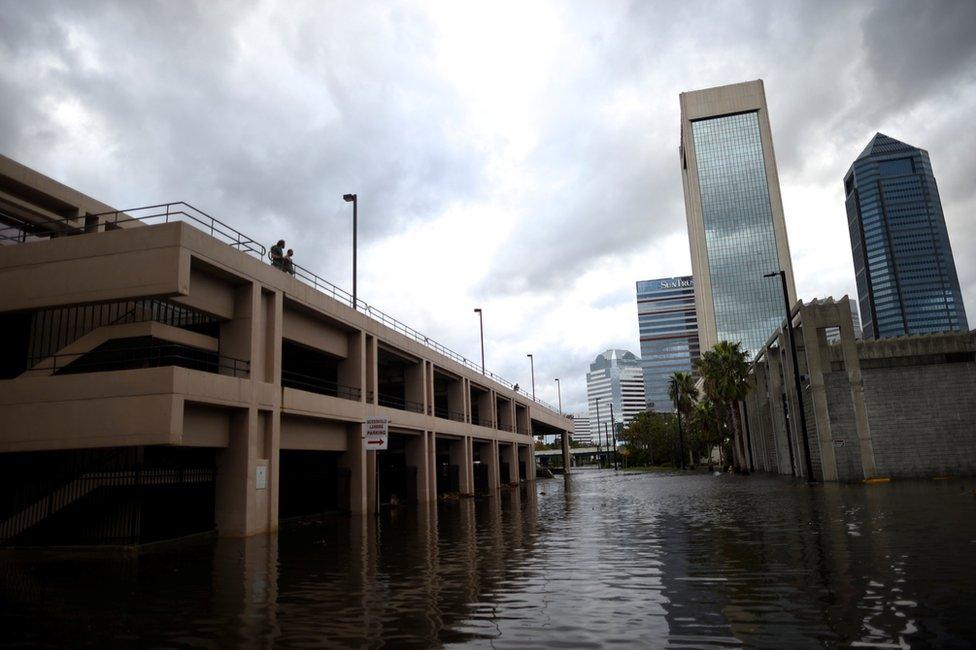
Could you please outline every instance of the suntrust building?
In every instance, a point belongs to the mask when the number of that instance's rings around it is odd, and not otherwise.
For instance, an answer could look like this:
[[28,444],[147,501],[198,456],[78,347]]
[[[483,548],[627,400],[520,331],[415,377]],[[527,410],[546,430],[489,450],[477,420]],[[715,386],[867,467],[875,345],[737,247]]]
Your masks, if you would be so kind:
[[694,361],[699,357],[699,341],[695,302],[694,279],[690,276],[682,276],[636,282],[639,329],[641,348],[641,357],[647,409],[660,412],[673,411],[673,405],[668,394],[668,380],[674,372],[693,372]]
[[[0,156],[0,325],[5,333],[0,384],[0,545],[139,543],[216,529],[221,535],[249,535],[276,529],[280,519],[325,511],[372,512],[386,503],[427,503],[443,493],[492,494],[501,486],[534,479],[533,435],[568,435],[573,422],[472,362],[348,294],[299,266],[294,277],[269,265],[265,246],[234,228],[180,202],[121,212]],[[362,431],[366,420],[386,420],[390,434],[385,449],[366,451]]]

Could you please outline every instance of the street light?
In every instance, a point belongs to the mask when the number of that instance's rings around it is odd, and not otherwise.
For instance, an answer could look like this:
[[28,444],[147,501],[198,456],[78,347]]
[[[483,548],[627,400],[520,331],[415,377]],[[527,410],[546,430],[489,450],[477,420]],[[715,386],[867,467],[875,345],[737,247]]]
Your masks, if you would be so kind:
[[814,482],[806,422],[804,416],[805,412],[797,356],[794,331],[788,293],[785,273],[782,269],[778,271],[764,274],[763,278],[780,277],[786,314],[787,328],[789,336],[796,394],[797,398],[797,413],[795,419],[799,420],[801,427],[807,477],[807,482]]
[[[617,450],[615,422],[612,399],[610,405],[610,409],[611,417],[610,424],[613,442],[613,454],[614,470],[618,471],[618,461]],[[608,445],[610,441],[608,438]]]
[[535,394],[534,371],[534,359],[533,354],[527,354],[527,356],[530,360],[531,376],[532,398],[535,402]]
[[555,382],[557,386],[557,390],[558,406],[559,414],[562,415],[561,402],[561,392],[560,379],[556,377]]
[[[596,425],[598,457],[598,463],[601,469],[602,468],[601,447],[600,417],[599,410],[600,397],[595,397],[596,407]],[[592,426],[591,429],[592,432]]]
[[475,308],[474,312],[478,313],[479,317],[480,334],[481,346],[481,359],[482,373],[485,374],[485,359],[484,346],[483,323],[483,314],[481,308]]
[[358,219],[358,199],[357,194],[344,194],[343,198],[345,202],[352,202],[353,206],[353,276],[352,305],[354,309],[358,309],[357,292],[357,241]]

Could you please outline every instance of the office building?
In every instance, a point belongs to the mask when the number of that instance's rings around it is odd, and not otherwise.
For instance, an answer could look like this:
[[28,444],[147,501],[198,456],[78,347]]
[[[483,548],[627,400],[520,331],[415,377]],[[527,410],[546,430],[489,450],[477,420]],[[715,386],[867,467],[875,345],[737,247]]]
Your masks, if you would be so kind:
[[877,133],[851,166],[844,178],[846,205],[862,322],[866,339],[969,329],[938,190],[928,152]]
[[674,372],[693,372],[693,363],[699,356],[699,342],[693,279],[690,275],[636,282],[641,357],[646,405],[647,410],[662,412],[673,411],[673,404],[668,394],[668,380]]
[[591,424],[588,416],[573,416],[574,429],[571,435],[573,441],[584,446],[590,446],[595,444],[590,428]]
[[783,321],[782,287],[777,278],[763,278],[764,273],[785,270],[791,305],[796,295],[763,81],[759,80],[680,94],[681,134],[680,159],[693,272],[700,344],[706,350],[720,340],[739,341],[751,355],[761,348],[767,335]]
[[644,383],[640,360],[632,352],[618,349],[609,349],[596,357],[587,376],[588,409],[593,441],[606,444],[608,434],[612,436],[611,421],[611,403],[613,407],[613,421],[617,423],[618,428],[628,425],[636,415],[645,409]]

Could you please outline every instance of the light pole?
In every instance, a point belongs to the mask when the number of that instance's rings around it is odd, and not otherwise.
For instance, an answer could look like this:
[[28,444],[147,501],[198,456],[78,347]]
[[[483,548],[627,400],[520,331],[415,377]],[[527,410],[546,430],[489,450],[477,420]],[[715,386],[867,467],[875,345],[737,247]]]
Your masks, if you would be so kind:
[[[613,403],[611,400],[610,407],[611,418],[610,421],[610,426],[612,435],[613,447],[613,454],[614,470],[618,471],[618,462],[616,438],[616,431],[614,414],[613,407]],[[608,440],[609,445],[610,440]]]
[[484,346],[483,323],[483,313],[481,308],[475,308],[474,312],[478,313],[479,317],[480,334],[481,346],[481,359],[482,373],[485,374],[485,359]]
[[797,413],[794,419],[800,421],[807,477],[807,482],[814,482],[806,422],[800,375],[798,365],[794,331],[788,293],[785,271],[781,269],[776,272],[767,273],[762,277],[769,278],[779,276],[781,280],[782,291],[786,313],[787,328],[789,336],[795,387],[797,398]]
[[347,202],[352,202],[353,206],[353,276],[352,305],[354,309],[358,309],[357,292],[357,242],[358,220],[358,198],[357,194],[344,194],[343,199]]
[[[601,447],[600,415],[599,410],[600,397],[596,397],[596,425],[598,456],[598,463],[600,468],[602,468]],[[592,426],[591,429],[592,432]]]
[[533,354],[527,354],[527,356],[530,360],[531,376],[532,398],[535,402],[535,393],[534,370],[534,359]]
[[557,390],[558,406],[559,414],[562,415],[561,402],[561,392],[560,379],[556,377],[555,382],[557,386]]

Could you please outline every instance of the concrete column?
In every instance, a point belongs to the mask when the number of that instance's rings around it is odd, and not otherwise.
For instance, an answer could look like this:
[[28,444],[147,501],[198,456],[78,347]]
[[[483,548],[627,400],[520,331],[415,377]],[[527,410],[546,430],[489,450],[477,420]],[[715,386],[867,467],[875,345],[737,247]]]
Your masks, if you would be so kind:
[[465,382],[462,380],[460,381],[453,381],[448,384],[448,389],[447,393],[448,399],[448,408],[449,412],[464,414],[463,421],[468,422],[468,410],[467,401],[464,397]]
[[[367,459],[367,454],[375,454],[375,452],[366,452],[363,445],[361,429],[363,425],[356,423],[346,424],[347,451],[343,453],[338,465],[350,471],[349,509],[352,514],[359,515],[364,514],[370,511],[369,500],[372,489],[369,482],[370,477]],[[375,495],[372,496],[375,502]]]
[[428,492],[432,501],[436,500],[438,492],[437,487],[437,464],[436,441],[436,433],[430,430],[427,434],[427,454],[428,476]]
[[[844,362],[851,390],[852,405],[864,479],[876,477],[877,469],[870,426],[867,415],[863,389],[863,382],[857,348],[851,318],[840,318],[841,343]],[[848,304],[846,295],[843,304]]]
[[[271,419],[266,411],[260,416],[257,408],[252,407],[235,411],[231,417],[229,447],[217,451],[216,520],[219,534],[223,536],[246,536],[269,531],[272,527],[269,520],[270,493],[277,490],[277,483],[270,480],[270,463],[267,457],[267,437],[271,435]],[[259,474],[264,476],[259,487]]]
[[[810,433],[810,446],[816,445],[820,455],[821,481],[837,481],[838,474],[832,436],[824,377],[824,366],[829,364],[829,360],[825,360],[822,345],[826,343],[824,327],[834,325],[834,322],[825,322],[815,318],[815,314],[820,312],[802,306],[800,312],[804,350],[810,383],[810,396],[812,402],[816,431]],[[836,316],[837,309],[833,309],[831,316]],[[835,321],[836,317],[828,320]]]
[[572,457],[570,449],[570,433],[567,431],[563,431],[561,437],[564,472],[568,474],[571,470]]
[[373,398],[372,403],[377,403],[378,387],[378,350],[377,339],[370,335],[365,335],[365,375],[364,394],[366,394],[366,401],[369,401],[368,395],[372,394]]
[[360,389],[360,401],[364,402],[366,397],[367,377],[367,365],[366,334],[361,331],[348,334],[348,357],[339,364],[338,375],[338,382],[346,386]]
[[534,450],[532,445],[519,444],[518,451],[519,462],[525,464],[525,481],[531,481],[535,479],[535,473]]
[[459,440],[451,441],[449,449],[450,459],[449,461],[451,465],[457,465],[459,469],[459,493],[462,495],[472,495],[474,491],[473,486],[473,456],[470,438],[466,437]]
[[427,410],[425,383],[425,368],[426,362],[422,360],[408,367],[405,372],[405,398],[407,401],[422,405],[422,412],[426,414]]
[[432,362],[426,362],[427,370],[425,388],[426,386],[426,392],[427,414],[432,416],[434,415],[435,405],[434,368]]
[[488,479],[489,489],[493,495],[499,487],[500,483],[498,444],[494,439],[490,441],[479,443],[479,454],[481,463],[488,466]]
[[508,443],[504,450],[510,468],[509,478],[510,484],[516,484],[520,483],[518,462],[519,464],[518,448],[517,443]]
[[262,291],[261,286],[254,282],[236,288],[234,299],[234,318],[220,326],[220,347],[222,354],[250,362],[250,376],[244,387],[250,405],[231,414],[229,446],[217,452],[216,517],[219,534],[226,536],[245,536],[269,531],[277,528],[277,465],[280,428],[279,404],[266,404],[264,409],[258,408],[259,394],[257,384],[276,380],[280,373],[281,294]]
[[423,503],[434,499],[429,489],[429,479],[430,473],[428,465],[429,454],[427,444],[427,432],[423,431],[418,435],[412,436],[406,441],[406,464],[417,468],[416,487],[418,502]]
[[367,488],[367,513],[372,514],[378,512],[378,472],[376,451],[366,451],[365,468],[365,480]]

